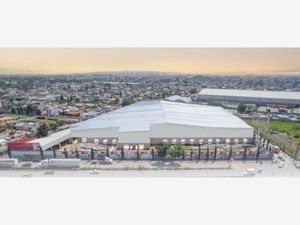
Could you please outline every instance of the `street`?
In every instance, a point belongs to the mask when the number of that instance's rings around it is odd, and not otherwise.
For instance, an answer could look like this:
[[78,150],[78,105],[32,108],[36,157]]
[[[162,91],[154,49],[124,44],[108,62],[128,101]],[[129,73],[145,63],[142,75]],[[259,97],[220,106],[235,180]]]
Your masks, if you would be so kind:
[[[115,161],[110,165],[97,164],[92,166],[91,162],[82,161],[79,169],[53,169],[54,173],[46,173],[47,170],[43,170],[37,169],[37,163],[33,163],[30,168],[22,168],[21,166],[15,169],[0,169],[0,177],[244,177],[243,173],[249,168],[253,168],[257,171],[254,177],[300,177],[300,169],[295,168],[293,160],[285,156],[284,167],[279,169],[279,162],[273,162],[269,160],[265,161],[235,161],[231,162],[225,161],[166,161]],[[94,175],[90,172],[94,170]]]

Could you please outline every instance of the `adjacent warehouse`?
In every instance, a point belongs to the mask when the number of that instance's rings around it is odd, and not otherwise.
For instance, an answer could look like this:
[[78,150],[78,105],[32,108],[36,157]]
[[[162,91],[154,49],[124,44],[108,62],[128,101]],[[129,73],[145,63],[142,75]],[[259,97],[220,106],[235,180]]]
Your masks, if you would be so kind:
[[62,143],[70,142],[72,140],[76,140],[80,143],[104,143],[110,145],[118,143],[121,148],[132,149],[131,146],[139,146],[139,149],[147,149],[151,146],[163,142],[174,143],[182,143],[191,145],[221,143],[236,143],[245,143],[252,144],[254,133],[253,128],[240,119],[224,109],[220,107],[192,104],[179,103],[159,100],[161,101],[145,101],[136,103],[96,117],[86,121],[81,122],[69,129],[59,133],[53,134],[49,137],[32,140],[30,143],[37,144],[44,150],[49,150]]
[[300,106],[300,92],[295,92],[273,91],[265,91],[245,90],[223,89],[203,89],[199,92],[198,99],[200,101],[219,101],[238,102],[245,103],[262,105],[267,104],[287,105]]

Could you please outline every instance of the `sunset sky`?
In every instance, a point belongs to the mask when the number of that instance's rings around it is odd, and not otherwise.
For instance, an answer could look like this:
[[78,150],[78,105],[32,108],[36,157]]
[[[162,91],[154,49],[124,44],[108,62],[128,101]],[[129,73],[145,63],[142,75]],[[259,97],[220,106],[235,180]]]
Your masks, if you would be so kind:
[[300,70],[300,48],[214,48],[72,48],[35,48],[22,48],[16,49],[4,48],[0,48],[0,74],[31,74],[42,73],[47,74],[70,73],[95,72],[108,71],[152,71],[171,72],[194,73],[231,74],[297,74]]

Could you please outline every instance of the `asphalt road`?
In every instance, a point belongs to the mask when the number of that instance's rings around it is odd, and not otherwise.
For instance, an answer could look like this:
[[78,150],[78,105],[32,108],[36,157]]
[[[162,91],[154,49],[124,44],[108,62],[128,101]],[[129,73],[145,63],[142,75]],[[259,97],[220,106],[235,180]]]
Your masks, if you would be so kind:
[[[87,163],[83,163],[81,166],[82,169],[67,170],[60,170],[58,169],[54,170],[54,174],[45,174],[45,170],[31,169],[21,169],[0,170],[0,177],[22,177],[26,178],[37,177],[111,177],[226,177],[244,177],[243,173],[249,168],[255,168],[257,172],[254,177],[300,177],[300,169],[295,168],[293,160],[286,157],[283,168],[279,168],[279,163],[274,163],[270,161],[264,161],[260,162],[252,161],[234,161],[230,166],[230,163],[226,161],[206,162],[184,161],[180,162],[164,162],[134,161],[123,161],[115,162],[111,165],[91,165]],[[96,174],[90,174],[93,169],[97,171]],[[128,168],[126,169],[118,169],[120,168]]]

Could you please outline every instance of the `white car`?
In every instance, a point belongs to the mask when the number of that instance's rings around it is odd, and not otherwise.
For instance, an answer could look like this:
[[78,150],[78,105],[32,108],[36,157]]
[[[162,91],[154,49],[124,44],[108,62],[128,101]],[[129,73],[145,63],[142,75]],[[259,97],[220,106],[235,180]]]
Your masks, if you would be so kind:
[[284,163],[282,162],[280,162],[278,166],[279,168],[283,168],[284,167]]
[[98,175],[99,173],[99,171],[95,169],[93,170],[91,170],[90,173],[92,175]]
[[24,177],[31,177],[32,175],[32,173],[25,173],[21,176]]
[[254,176],[256,173],[256,169],[254,168],[250,168],[246,170],[243,174],[243,176]]

